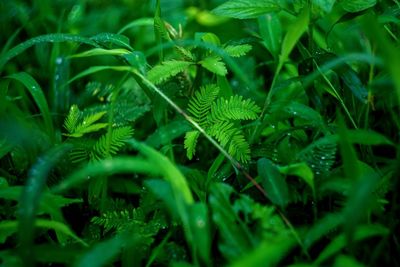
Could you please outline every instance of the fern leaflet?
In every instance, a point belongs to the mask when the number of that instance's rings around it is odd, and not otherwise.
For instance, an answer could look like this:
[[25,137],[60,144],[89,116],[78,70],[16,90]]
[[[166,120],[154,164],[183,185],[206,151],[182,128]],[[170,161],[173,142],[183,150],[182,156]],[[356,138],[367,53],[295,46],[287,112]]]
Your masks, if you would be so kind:
[[236,96],[232,96],[229,100],[221,98],[214,102],[211,107],[211,111],[207,119],[211,122],[223,121],[232,120],[253,120],[257,118],[257,114],[261,111],[259,107],[250,99],[244,100],[242,96],[234,95]]
[[217,97],[219,93],[220,89],[217,85],[211,84],[213,85],[207,85],[201,88],[195,94],[190,100],[188,106],[188,110],[196,122],[202,127],[206,126],[207,116],[212,104]]
[[77,125],[80,118],[80,113],[81,113],[77,105],[72,105],[68,114],[65,120],[64,124],[64,128],[71,134],[75,131]]
[[131,137],[133,133],[133,129],[129,126],[124,126],[116,129],[112,129],[111,134],[108,141],[107,138],[108,138],[107,133],[101,136],[99,140],[95,144],[93,148],[95,155],[94,155],[96,159],[102,158],[106,158],[110,154],[114,155],[118,152],[120,148],[124,146],[125,142]]
[[172,61],[166,61],[161,64],[154,67],[148,72],[148,79],[155,84],[159,84],[176,75],[181,72],[186,70],[189,66],[193,64],[192,62],[184,61],[170,60]]
[[187,149],[187,157],[191,160],[195,154],[196,150],[197,141],[199,136],[200,136],[200,132],[196,130],[195,131],[191,131],[186,133],[185,137],[184,144],[185,149]]
[[65,135],[72,137],[80,137],[87,133],[94,132],[95,132],[107,126],[109,124],[105,123],[94,123],[96,122],[102,118],[106,113],[106,111],[103,111],[92,114],[86,116],[81,123],[77,125],[78,118],[77,114],[77,110],[80,113],[77,107],[75,108],[71,108],[70,112],[67,117],[64,124],[69,133]]

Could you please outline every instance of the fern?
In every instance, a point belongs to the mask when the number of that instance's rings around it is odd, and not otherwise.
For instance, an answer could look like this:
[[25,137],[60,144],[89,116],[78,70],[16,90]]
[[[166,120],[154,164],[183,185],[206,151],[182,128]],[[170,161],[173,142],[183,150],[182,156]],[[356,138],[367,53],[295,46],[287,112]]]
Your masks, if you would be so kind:
[[80,113],[81,113],[77,105],[72,105],[68,114],[66,118],[64,123],[64,127],[68,132],[68,133],[72,134],[75,130],[80,118]]
[[68,132],[67,136],[74,137],[81,137],[85,134],[97,131],[107,126],[107,123],[95,123],[103,117],[106,113],[106,111],[103,111],[87,115],[78,125],[81,115],[81,113],[76,105],[73,105],[70,110],[64,123],[64,126]]
[[207,129],[207,133],[214,137],[220,142],[222,146],[226,146],[228,143],[231,137],[236,133],[237,129],[232,122],[227,121],[223,121],[212,125],[211,127]]
[[121,232],[134,222],[144,222],[144,215],[141,209],[133,209],[130,213],[127,209],[120,211],[107,211],[100,216],[91,218],[91,222],[97,225],[104,227],[104,230],[106,233],[114,229],[118,232]]
[[88,161],[90,157],[90,154],[88,150],[84,148],[76,148],[72,150],[71,150],[69,154],[70,159],[72,163],[78,163],[86,161]]
[[185,136],[184,145],[185,149],[187,149],[187,157],[191,160],[195,154],[198,137],[200,136],[200,132],[198,131],[189,131],[191,132],[187,132]]
[[207,120],[207,115],[210,109],[213,102],[218,96],[220,90],[218,86],[214,85],[208,85],[201,88],[195,94],[190,100],[188,106],[188,110],[191,114],[195,121],[201,126],[204,127]]
[[101,136],[99,140],[96,143],[93,148],[94,156],[95,159],[105,158],[109,155],[117,154],[120,148],[124,146],[126,141],[131,137],[133,133],[133,129],[129,126],[117,128],[111,130],[111,134],[108,141],[107,133]]
[[166,61],[161,64],[154,67],[148,72],[148,79],[155,84],[159,84],[176,75],[181,72],[185,71],[189,66],[193,64],[192,62],[184,61],[170,60],[172,61]]
[[242,131],[231,122],[227,121],[223,121],[225,122],[220,122],[215,124],[208,129],[208,133],[212,136],[216,138],[221,144],[223,146],[228,148],[228,153],[230,154],[242,162],[247,162],[250,158],[250,147],[243,134]]
[[247,162],[250,158],[250,147],[243,134],[241,131],[237,131],[232,135],[228,150],[228,153],[235,156],[239,161],[243,162]]
[[[244,120],[252,120],[256,119],[260,109],[252,100],[243,100],[243,96],[233,96],[229,99],[225,99],[221,98],[217,99],[219,91],[219,87],[215,85],[208,85],[200,89],[189,101],[188,110],[196,122],[205,129],[206,133],[215,138],[223,147],[227,148],[228,153],[242,162],[247,162],[250,158],[250,148],[240,127],[239,121]],[[187,158],[192,159],[195,153],[197,141],[199,135],[199,131],[192,131],[187,133],[185,137],[184,146],[187,151]]]
[[250,99],[244,100],[242,96],[234,95],[228,100],[221,98],[212,104],[211,108],[211,112],[208,116],[207,120],[211,122],[223,121],[230,120],[253,120],[257,118],[257,114],[261,111],[259,107],[252,101]]

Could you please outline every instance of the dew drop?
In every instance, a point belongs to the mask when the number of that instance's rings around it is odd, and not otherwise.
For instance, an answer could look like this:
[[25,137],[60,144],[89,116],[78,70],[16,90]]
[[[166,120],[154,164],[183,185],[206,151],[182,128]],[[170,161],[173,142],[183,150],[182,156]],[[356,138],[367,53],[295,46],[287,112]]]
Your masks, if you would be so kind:
[[60,57],[59,56],[56,60],[57,65],[58,64],[61,64],[63,61],[64,60]]
[[196,224],[198,228],[203,228],[205,225],[205,223],[203,219],[199,218],[196,220]]

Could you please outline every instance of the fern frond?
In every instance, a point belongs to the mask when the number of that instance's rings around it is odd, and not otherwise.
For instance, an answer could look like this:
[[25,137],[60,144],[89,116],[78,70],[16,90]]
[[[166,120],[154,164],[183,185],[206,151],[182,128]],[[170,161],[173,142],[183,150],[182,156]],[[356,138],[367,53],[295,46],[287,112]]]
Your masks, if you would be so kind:
[[188,106],[188,110],[194,119],[200,126],[204,127],[206,123],[208,113],[211,107],[211,104],[214,102],[218,95],[220,90],[218,86],[214,84],[210,84],[203,87],[198,91],[195,94],[190,100]]
[[74,148],[69,154],[70,159],[72,163],[79,163],[85,161],[86,161],[89,159],[89,155],[90,155],[89,151],[83,148]]
[[74,131],[73,131],[67,136],[76,137],[80,137],[87,133],[94,132],[95,132],[107,126],[109,124],[105,123],[94,123],[96,122],[102,118],[106,113],[106,111],[103,111],[88,115],[87,115],[79,125],[75,127]]
[[218,140],[221,145],[225,147],[227,145],[231,138],[238,130],[234,125],[232,122],[226,121],[221,121],[223,122],[218,122],[214,124],[209,128],[207,132]]
[[197,141],[199,136],[200,136],[200,132],[196,130],[195,131],[191,131],[186,133],[184,143],[184,147],[187,151],[187,158],[191,160],[195,154],[196,150]]
[[166,61],[161,64],[154,67],[148,72],[148,77],[147,77],[151,82],[155,84],[159,84],[183,71],[185,71],[189,66],[193,64],[192,62],[171,60],[172,61]]
[[231,96],[230,100],[224,99],[219,99],[211,105],[211,111],[207,119],[211,122],[223,121],[232,120],[253,120],[257,118],[258,114],[261,110],[253,101],[249,99],[243,100],[243,96],[234,95],[236,96]]
[[112,155],[117,154],[120,148],[124,146],[126,141],[132,137],[133,133],[133,129],[129,126],[124,126],[126,127],[115,128],[117,129],[112,129],[111,135],[108,141],[107,137],[107,133],[101,136],[100,138],[95,144],[93,148],[94,153],[101,158],[104,158],[108,156],[108,155]]
[[250,158],[250,147],[243,134],[241,130],[235,126],[232,122],[222,121],[223,122],[218,122],[213,125],[209,128],[208,133],[219,141],[222,146],[228,149],[228,153],[238,160],[242,162],[247,162]]
[[237,131],[232,137],[230,142],[229,144],[228,153],[232,155],[237,159],[242,162],[246,162],[250,160],[250,148],[249,144],[245,139],[244,135],[241,131]]
[[143,210],[139,208],[129,211],[126,209],[119,211],[110,211],[104,212],[101,216],[97,217],[92,217],[91,222],[97,225],[104,227],[105,233],[115,229],[120,232],[127,228],[127,227],[133,223],[143,223],[145,218],[144,215]]
[[224,48],[225,52],[232,57],[240,57],[246,55],[252,48],[252,46],[248,44],[245,44],[241,45],[229,45]]
[[97,217],[93,217],[91,221],[93,223],[104,227],[104,232],[108,232],[113,229],[121,230],[123,227],[130,223],[131,220],[129,212],[126,210],[122,210],[124,211],[116,211],[106,212],[101,215],[103,216]]
[[138,105],[129,101],[117,101],[114,107],[114,115],[113,122],[116,126],[121,127],[119,126],[124,126],[133,122],[144,115],[144,114],[150,110],[150,106],[145,104],[146,105]]
[[64,122],[64,127],[70,134],[74,132],[77,126],[78,122],[80,118],[80,113],[81,113],[77,105],[72,105],[68,114]]

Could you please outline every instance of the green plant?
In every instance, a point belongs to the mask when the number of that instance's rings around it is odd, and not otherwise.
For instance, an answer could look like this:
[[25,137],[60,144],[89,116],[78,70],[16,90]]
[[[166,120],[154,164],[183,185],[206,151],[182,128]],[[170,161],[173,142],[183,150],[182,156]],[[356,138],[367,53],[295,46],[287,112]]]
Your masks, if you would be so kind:
[[398,231],[400,158],[399,147],[400,76],[399,25],[400,2],[396,0],[303,0],[113,1],[16,1],[0,2],[0,43],[4,44],[0,53],[0,264],[6,266],[376,266],[395,266],[400,264],[395,252],[399,250]]

